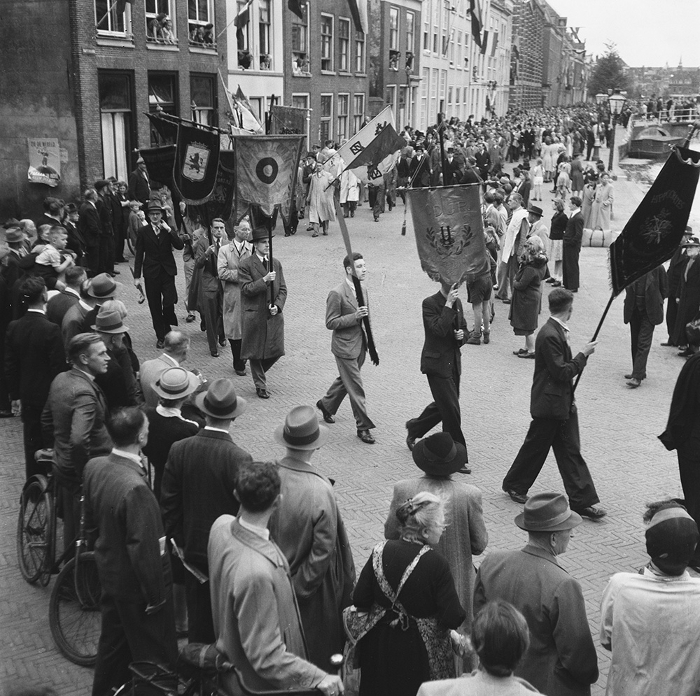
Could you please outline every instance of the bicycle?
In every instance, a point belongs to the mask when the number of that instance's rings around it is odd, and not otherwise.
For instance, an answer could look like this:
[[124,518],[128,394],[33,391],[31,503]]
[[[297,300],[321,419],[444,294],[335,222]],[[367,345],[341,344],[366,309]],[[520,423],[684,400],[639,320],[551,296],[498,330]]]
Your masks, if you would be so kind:
[[[57,515],[56,502],[58,483],[53,470],[45,476],[35,475],[26,484],[21,495],[17,534],[18,561],[23,577],[32,584],[37,582],[45,587],[54,573],[58,575],[52,589],[49,606],[49,622],[52,636],[60,652],[72,662],[81,666],[93,666],[97,658],[97,645],[101,629],[100,597],[101,589],[94,553],[87,550],[84,495],[80,499],[80,523],[78,536],[63,552],[60,557],[56,558]],[[53,465],[53,451],[40,449],[36,455],[37,461]]]

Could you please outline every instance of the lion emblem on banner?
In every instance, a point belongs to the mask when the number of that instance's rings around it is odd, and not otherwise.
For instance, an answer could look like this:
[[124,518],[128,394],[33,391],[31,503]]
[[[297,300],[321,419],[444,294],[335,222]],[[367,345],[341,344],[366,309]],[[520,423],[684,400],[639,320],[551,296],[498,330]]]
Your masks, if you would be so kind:
[[198,182],[203,180],[205,176],[208,160],[209,162],[210,151],[208,147],[201,143],[192,142],[188,144],[182,169],[182,176],[194,182]]

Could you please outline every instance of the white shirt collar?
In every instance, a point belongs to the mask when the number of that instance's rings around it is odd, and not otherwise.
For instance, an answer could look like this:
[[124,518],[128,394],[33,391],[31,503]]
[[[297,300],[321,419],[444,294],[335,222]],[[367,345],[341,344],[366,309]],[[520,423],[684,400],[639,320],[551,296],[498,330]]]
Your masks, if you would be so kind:
[[143,464],[140,456],[129,452],[127,452],[118,448],[114,447],[112,450],[112,454],[122,457],[126,458],[138,464],[143,469]]
[[68,286],[64,288],[64,292],[66,292],[72,294],[80,299],[80,295],[79,292],[72,288]]
[[163,353],[161,357],[172,362],[174,366],[178,367],[180,366],[178,361],[176,360],[171,356],[166,353]]
[[229,430],[215,427],[207,425],[203,429],[206,430],[225,433],[230,436]]
[[45,315],[45,313],[46,313],[44,309],[30,308],[26,310],[28,311],[26,312],[32,312],[41,314]]
[[166,407],[160,404],[156,405],[156,412],[160,415],[167,417],[175,417],[182,418],[181,412],[180,408],[176,407]]
[[576,208],[572,210],[571,209],[571,213],[570,217],[572,217],[578,213],[581,212],[581,208]]
[[552,315],[550,315],[552,319],[561,325],[567,333],[571,333],[567,325],[562,321],[556,317]]
[[256,535],[268,541],[270,538],[270,534],[269,529],[261,527],[256,526],[249,523],[244,520],[239,515],[238,521],[241,526]]
[[79,299],[79,305],[88,312],[94,308],[81,299]]

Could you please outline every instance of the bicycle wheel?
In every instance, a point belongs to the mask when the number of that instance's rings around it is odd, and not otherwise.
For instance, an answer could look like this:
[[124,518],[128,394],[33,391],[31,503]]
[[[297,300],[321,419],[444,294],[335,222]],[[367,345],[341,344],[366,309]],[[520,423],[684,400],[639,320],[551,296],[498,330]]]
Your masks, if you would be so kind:
[[59,574],[52,591],[49,610],[49,622],[53,638],[60,652],[73,663],[83,666],[93,666],[97,658],[97,650],[101,627],[100,598],[101,590],[94,553],[85,552],[67,562]]
[[53,498],[48,490],[48,482],[44,476],[36,476],[31,478],[21,494],[16,541],[18,562],[22,575],[28,583],[33,584],[37,582],[45,568],[53,563],[52,545],[54,510]]

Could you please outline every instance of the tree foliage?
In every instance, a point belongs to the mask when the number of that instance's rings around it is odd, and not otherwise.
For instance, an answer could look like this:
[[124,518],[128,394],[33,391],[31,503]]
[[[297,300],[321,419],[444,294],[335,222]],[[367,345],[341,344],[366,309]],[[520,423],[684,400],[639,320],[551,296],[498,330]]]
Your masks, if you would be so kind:
[[588,94],[593,97],[599,93],[617,89],[623,91],[631,89],[631,83],[628,76],[624,70],[624,63],[617,52],[616,48],[614,44],[608,44],[606,47],[606,53],[598,58],[592,70],[588,83]]

